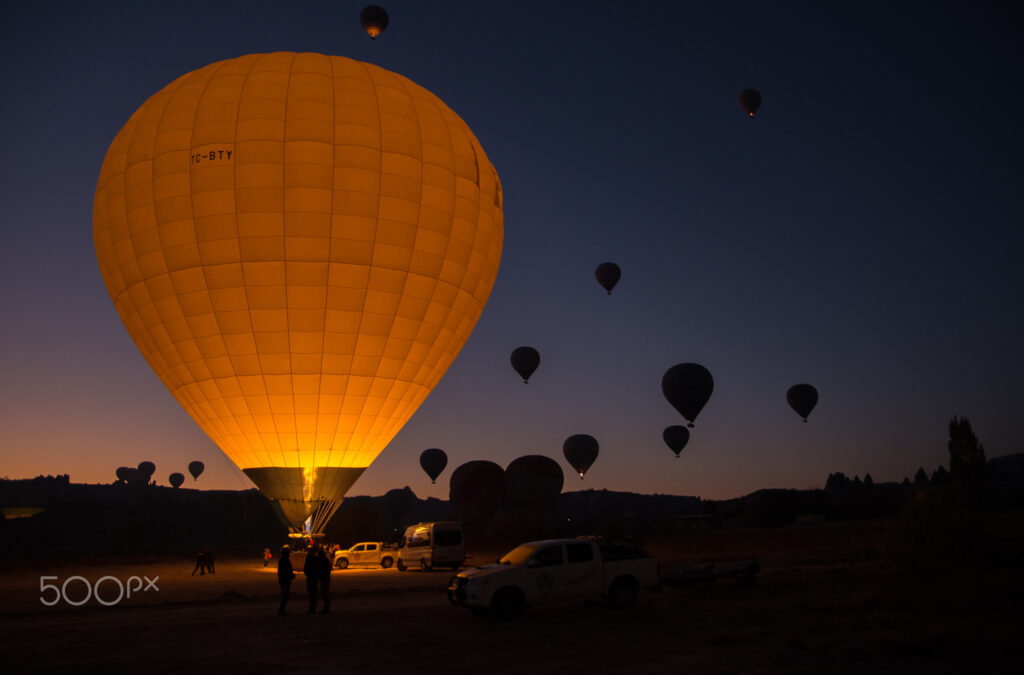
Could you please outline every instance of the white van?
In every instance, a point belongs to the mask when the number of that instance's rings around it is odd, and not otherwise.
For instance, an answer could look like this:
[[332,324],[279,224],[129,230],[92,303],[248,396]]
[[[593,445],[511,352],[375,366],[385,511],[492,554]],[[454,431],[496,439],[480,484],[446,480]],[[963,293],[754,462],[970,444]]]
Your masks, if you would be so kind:
[[403,571],[410,567],[417,566],[425,572],[437,567],[449,567],[456,571],[466,560],[462,525],[457,521],[420,523],[407,527],[399,545],[399,550],[396,565],[399,570]]

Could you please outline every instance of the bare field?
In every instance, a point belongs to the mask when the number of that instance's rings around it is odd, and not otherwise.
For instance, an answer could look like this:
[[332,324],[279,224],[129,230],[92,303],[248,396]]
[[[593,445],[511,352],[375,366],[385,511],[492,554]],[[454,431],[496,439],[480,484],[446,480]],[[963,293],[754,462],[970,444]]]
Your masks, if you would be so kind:
[[[478,619],[448,603],[443,590],[449,571],[345,570],[332,574],[332,615],[308,615],[301,573],[293,585],[289,616],[277,617],[277,576],[257,559],[219,559],[216,574],[192,577],[189,560],[107,564],[63,559],[48,569],[7,568],[0,580],[0,661],[22,671],[112,670],[117,671],[320,672],[491,673],[549,672],[710,673],[955,673],[992,671],[1015,655],[1022,629],[1020,565],[997,565],[971,571],[944,568],[913,576],[893,568],[888,551],[892,534],[885,524],[872,523],[773,530],[686,533],[670,542],[648,542],[665,566],[684,561],[717,561],[754,557],[763,563],[757,586],[745,589],[730,581],[641,594],[638,607],[624,611],[579,603],[529,609],[519,621],[506,624]],[[103,576],[159,578],[158,587],[108,608],[91,601],[80,607],[40,603],[40,575],[56,576],[58,584],[76,574],[94,583]],[[86,587],[77,581],[68,586],[68,594],[81,599]],[[474,562],[491,560],[496,551],[474,551]],[[108,579],[103,591],[108,600],[118,592]]]

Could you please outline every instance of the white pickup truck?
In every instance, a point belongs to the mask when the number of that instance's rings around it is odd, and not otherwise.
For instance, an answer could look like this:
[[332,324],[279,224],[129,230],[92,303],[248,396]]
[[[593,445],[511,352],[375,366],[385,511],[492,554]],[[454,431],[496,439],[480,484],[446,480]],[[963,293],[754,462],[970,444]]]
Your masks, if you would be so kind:
[[591,536],[572,539],[556,539],[530,542],[513,549],[496,563],[470,568],[451,578],[447,591],[449,600],[454,604],[467,607],[477,616],[492,616],[502,621],[517,618],[528,605],[575,600],[605,600],[614,607],[634,606],[639,589],[655,589],[660,587],[657,560],[634,549],[605,545],[600,539]]
[[339,550],[334,553],[333,562],[335,568],[345,569],[351,565],[366,565],[379,566],[387,569],[393,565],[397,557],[398,551],[397,546],[386,544],[382,542],[361,542],[348,549]]

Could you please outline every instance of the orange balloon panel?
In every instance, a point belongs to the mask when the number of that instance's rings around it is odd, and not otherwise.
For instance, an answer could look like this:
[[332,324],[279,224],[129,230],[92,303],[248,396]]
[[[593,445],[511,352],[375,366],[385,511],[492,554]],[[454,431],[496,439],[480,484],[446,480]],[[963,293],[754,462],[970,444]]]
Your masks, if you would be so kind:
[[[435,386],[468,338],[492,289],[500,261],[503,229],[501,188],[497,174],[468,126],[435,95],[398,74],[347,58],[307,53],[275,53],[224,60],[180,77],[146,101],[115,137],[103,162],[93,207],[94,238],[101,271],[115,306],[141,352],[182,406],[237,465],[244,469],[286,468],[308,501],[317,490],[342,491],[373,461]],[[315,486],[311,476],[322,468],[348,468],[334,488]]]

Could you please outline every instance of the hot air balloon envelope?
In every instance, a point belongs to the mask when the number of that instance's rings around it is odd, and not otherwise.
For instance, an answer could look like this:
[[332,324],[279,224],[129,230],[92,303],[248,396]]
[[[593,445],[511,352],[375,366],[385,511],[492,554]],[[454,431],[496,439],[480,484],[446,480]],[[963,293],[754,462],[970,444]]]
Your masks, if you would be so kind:
[[382,7],[374,5],[370,5],[363,8],[360,14],[360,24],[369,36],[374,40],[388,25],[389,21],[389,17],[387,13]]
[[190,473],[195,481],[199,476],[203,472],[205,467],[203,462],[197,460],[189,463],[188,468],[189,473]]
[[663,376],[662,383],[663,394],[670,404],[678,410],[689,423],[691,428],[696,418],[709,399],[713,391],[713,379],[710,372],[703,366],[693,363],[676,364],[668,369]]
[[143,461],[138,465],[137,469],[141,479],[148,483],[154,473],[155,473],[156,467],[154,463],[149,461]]
[[621,278],[621,271],[618,265],[612,262],[605,262],[598,265],[595,271],[595,277],[598,282],[607,292],[610,296],[612,290]]
[[437,478],[447,465],[447,455],[443,450],[436,448],[430,448],[422,452],[420,456],[420,464],[422,468],[431,479],[432,483],[436,482]]
[[739,95],[737,101],[739,106],[752,118],[753,118],[762,101],[761,93],[755,89],[744,89]]
[[491,518],[501,508],[504,498],[505,482],[503,469],[493,462],[482,460],[474,460],[461,465],[452,472],[450,479],[450,499],[465,519]]
[[664,429],[663,434],[663,439],[666,444],[674,453],[677,458],[686,445],[690,436],[688,429],[680,425],[672,425]]
[[505,470],[505,506],[510,511],[541,514],[546,513],[557,501],[564,483],[564,474],[558,462],[548,457],[539,455],[526,455],[513,460]]
[[174,488],[178,488],[184,483],[185,479],[185,475],[179,472],[175,472],[170,474],[168,478],[169,484]]
[[563,442],[563,453],[566,459],[579,474],[581,479],[596,459],[599,451],[598,441],[594,437],[584,434],[577,434],[569,437]]
[[540,357],[539,352],[532,347],[526,346],[517,347],[511,354],[510,359],[513,368],[523,379],[525,384],[531,375],[534,373],[539,365]]
[[149,98],[114,138],[101,169],[94,202],[94,239],[103,279],[118,312],[147,361],[190,416],[279,508],[294,529],[326,503],[337,503],[426,398],[461,349],[488,299],[498,268],[502,242],[502,194],[497,174],[468,126],[435,95],[396,73],[338,56],[276,52],[223,60],[182,76]]
[[818,393],[815,387],[809,384],[798,384],[789,388],[786,395],[787,402],[794,411],[806,422],[808,417],[818,402]]

